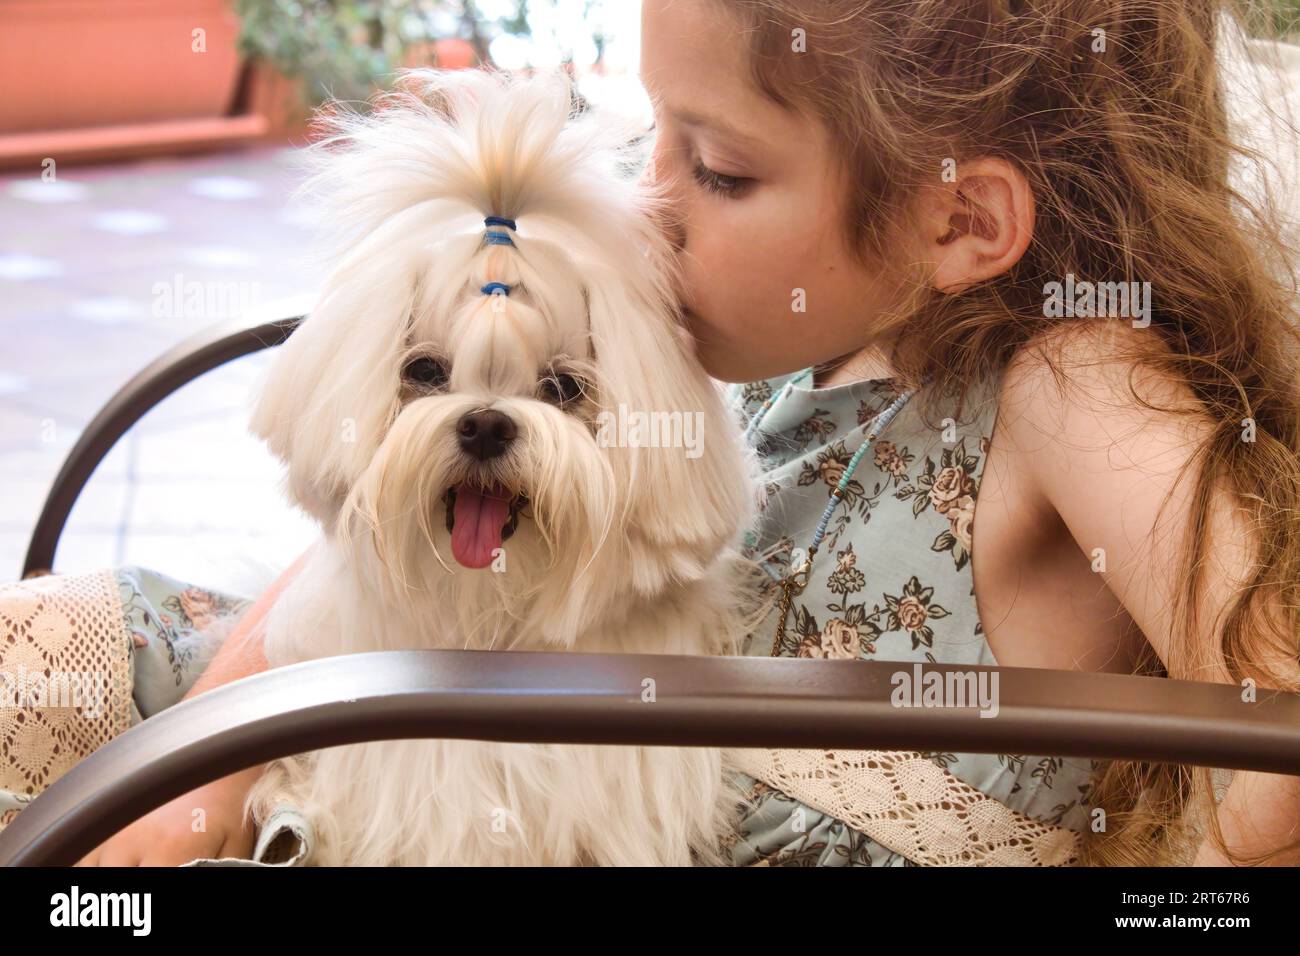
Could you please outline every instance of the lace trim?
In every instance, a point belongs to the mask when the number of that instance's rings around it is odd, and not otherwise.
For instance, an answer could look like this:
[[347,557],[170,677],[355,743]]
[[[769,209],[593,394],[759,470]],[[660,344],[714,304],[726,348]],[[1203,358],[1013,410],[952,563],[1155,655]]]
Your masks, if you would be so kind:
[[1036,821],[979,791],[917,752],[785,750],[742,749],[727,752],[729,764],[818,811],[835,818],[917,864],[931,866],[1067,866],[1076,863],[1081,837],[1072,830]]
[[14,819],[22,807],[81,760],[131,726],[130,636],[127,630],[114,572],[106,570],[82,575],[48,575],[0,587],[0,791],[10,792],[9,806],[0,813],[0,830]]

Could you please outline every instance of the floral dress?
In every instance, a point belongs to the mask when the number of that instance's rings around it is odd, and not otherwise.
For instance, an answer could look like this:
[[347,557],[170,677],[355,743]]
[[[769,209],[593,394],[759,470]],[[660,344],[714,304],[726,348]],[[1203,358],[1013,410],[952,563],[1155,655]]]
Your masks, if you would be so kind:
[[[978,618],[971,566],[972,532],[981,475],[996,415],[996,385],[990,382],[972,391],[962,415],[926,422],[921,393],[906,404],[864,456],[830,520],[807,587],[793,600],[780,656],[987,665],[997,665]],[[766,399],[777,398],[752,435],[763,469],[765,500],[756,527],[747,538],[747,555],[759,561],[774,582],[787,576],[793,552],[807,548],[832,491],[866,434],[865,426],[898,396],[890,379],[870,380],[817,389],[806,376],[782,392],[797,374],[732,388],[732,398],[744,425],[754,421]],[[748,794],[732,854],[735,865],[907,866],[912,862],[846,825],[747,775],[738,776]],[[1086,759],[1010,754],[926,753],[926,757],[965,783],[1035,820],[1082,832],[1088,824],[1088,799],[1095,763]],[[746,654],[771,654],[776,611],[749,639]]]
[[[920,395],[904,406],[859,465],[831,519],[809,585],[793,602],[782,656],[996,665],[978,620],[971,570],[971,538],[980,478],[996,413],[995,391],[976,396],[964,420],[940,420],[934,428],[922,419]],[[839,482],[871,419],[897,397],[888,379],[817,389],[794,387],[764,417],[755,439],[765,472],[766,501],[747,548],[775,582],[786,575],[793,548],[806,548],[833,488]],[[143,568],[115,568],[111,577],[131,657],[131,725],[179,703],[223,641],[228,630],[215,624],[238,617],[252,602],[185,583]],[[739,833],[728,838],[735,865],[907,866],[913,862],[844,824],[743,773],[738,781],[747,794]],[[1092,762],[1056,757],[930,753],[924,756],[979,791],[1038,821],[1082,831],[1087,823]],[[310,822],[294,807],[281,803],[261,829],[252,859],[195,860],[186,866],[302,866],[311,863],[315,840]],[[744,422],[752,421],[766,398],[777,394],[793,375],[736,388],[732,398]],[[30,790],[0,788],[0,826],[34,798]],[[746,653],[768,655],[775,626],[774,617],[752,634]]]
[[[120,603],[133,644],[133,724],[181,701],[226,639],[236,620],[253,604],[251,600],[188,584],[143,567],[116,568]],[[198,859],[181,865],[187,867],[282,867],[303,865],[309,858],[314,846],[314,833],[308,820],[297,808],[282,804],[274,808],[258,832],[251,858]]]
[[[61,645],[62,640],[88,642],[91,629],[87,622],[103,618],[117,621],[96,638],[108,649],[95,659],[97,668],[112,657],[124,661],[125,679],[121,686],[105,684],[106,699],[92,712],[85,710],[92,698],[52,706],[51,715],[79,709],[97,726],[110,723],[110,715],[118,715],[114,730],[104,730],[90,745],[68,716],[52,722],[31,720],[34,730],[25,734],[0,732],[0,830],[7,826],[75,761],[103,738],[109,738],[175,705],[188,693],[252,600],[193,585],[142,567],[130,566],[86,574],[42,577],[45,606],[22,586],[0,587],[0,675],[5,674],[5,634],[35,636],[30,643],[45,653]],[[283,804],[275,808],[260,829],[251,859],[197,859],[183,866],[254,867],[303,865],[312,853],[314,835],[307,819],[294,808]],[[88,581],[103,585],[91,589]],[[68,611],[61,619],[55,611]]]

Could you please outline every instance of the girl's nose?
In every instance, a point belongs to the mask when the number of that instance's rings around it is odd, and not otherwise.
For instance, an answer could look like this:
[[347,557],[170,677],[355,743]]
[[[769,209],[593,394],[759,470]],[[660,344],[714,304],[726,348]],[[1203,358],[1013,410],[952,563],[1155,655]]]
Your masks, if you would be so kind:
[[655,209],[655,217],[656,223],[674,251],[681,252],[686,247],[686,222],[684,206],[678,201],[661,192],[666,201]]
[[659,180],[659,166],[661,161],[662,147],[662,142],[656,133],[656,125],[651,125],[640,140],[640,146],[645,156],[645,160],[638,183],[641,188],[654,188]]
[[638,180],[638,185],[641,189],[652,190],[655,188],[658,180],[657,171],[657,151],[652,151],[647,157]]
[[640,185],[660,200],[653,207],[653,213],[656,224],[675,251],[684,249],[686,239],[684,205],[673,189],[673,178],[662,174],[666,167],[662,151],[656,148],[647,161],[640,177]]

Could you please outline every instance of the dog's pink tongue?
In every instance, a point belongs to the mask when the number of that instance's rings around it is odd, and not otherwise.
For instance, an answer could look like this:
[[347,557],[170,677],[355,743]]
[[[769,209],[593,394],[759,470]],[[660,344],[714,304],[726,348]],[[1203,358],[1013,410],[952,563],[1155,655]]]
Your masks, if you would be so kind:
[[486,567],[492,562],[494,550],[501,547],[503,528],[509,517],[510,494],[498,485],[485,491],[463,484],[457,488],[454,509],[454,522],[451,540],[452,552],[457,561],[465,567],[478,569]]

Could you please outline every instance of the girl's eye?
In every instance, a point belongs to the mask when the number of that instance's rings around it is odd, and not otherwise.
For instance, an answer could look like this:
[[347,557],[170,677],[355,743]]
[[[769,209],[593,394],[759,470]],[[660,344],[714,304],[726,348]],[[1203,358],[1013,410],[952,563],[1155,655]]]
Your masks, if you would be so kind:
[[559,406],[563,406],[576,400],[584,394],[584,386],[581,380],[572,374],[564,373],[553,374],[542,380],[539,384],[540,395],[543,400]]
[[701,162],[697,161],[693,169],[694,178],[702,187],[711,192],[721,195],[731,197],[739,193],[750,180],[742,177],[735,177],[719,173],[707,167]]
[[413,359],[403,367],[402,377],[404,382],[421,388],[432,389],[444,387],[449,382],[449,372],[445,364],[434,358],[426,356]]

